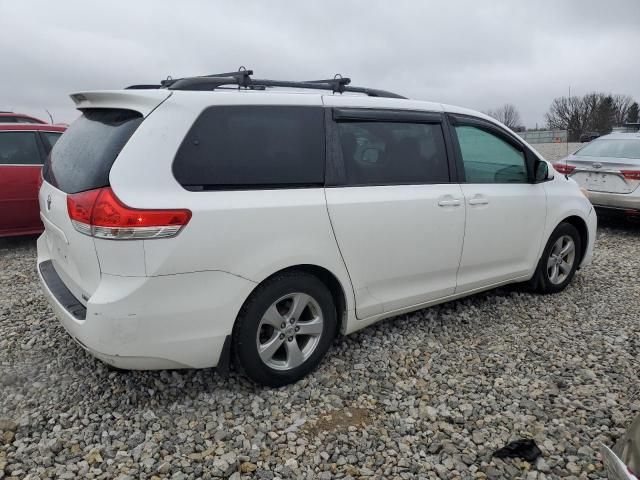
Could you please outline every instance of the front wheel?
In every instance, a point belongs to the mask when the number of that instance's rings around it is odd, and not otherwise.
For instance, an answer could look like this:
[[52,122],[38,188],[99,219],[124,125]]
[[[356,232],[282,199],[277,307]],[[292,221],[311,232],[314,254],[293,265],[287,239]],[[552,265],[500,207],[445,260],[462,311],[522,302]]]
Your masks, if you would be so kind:
[[564,290],[571,281],[579,264],[581,255],[581,239],[578,231],[573,225],[563,222],[552,233],[540,259],[534,276],[531,281],[532,288],[541,293],[556,293]]
[[267,280],[256,289],[245,303],[236,321],[233,333],[233,350],[236,365],[252,380],[263,385],[277,387],[295,382],[310,372],[319,364],[329,348],[336,333],[337,319],[335,304],[328,288],[316,277],[305,272],[292,271],[277,275]]

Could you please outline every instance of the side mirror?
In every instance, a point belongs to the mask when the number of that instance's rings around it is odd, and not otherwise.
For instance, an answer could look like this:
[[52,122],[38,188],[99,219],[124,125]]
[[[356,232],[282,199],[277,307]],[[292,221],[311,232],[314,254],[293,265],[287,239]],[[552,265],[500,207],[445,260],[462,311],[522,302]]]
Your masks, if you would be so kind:
[[554,179],[553,170],[550,169],[548,163],[544,161],[537,159],[535,165],[535,183],[539,183]]

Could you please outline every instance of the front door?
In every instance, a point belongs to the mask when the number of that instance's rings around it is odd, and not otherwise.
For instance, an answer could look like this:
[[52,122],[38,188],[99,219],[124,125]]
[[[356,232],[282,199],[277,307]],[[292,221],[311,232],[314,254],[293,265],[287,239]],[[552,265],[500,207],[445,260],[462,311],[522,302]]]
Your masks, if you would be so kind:
[[466,204],[466,221],[464,247],[458,275],[456,293],[468,292],[495,284],[523,277],[531,273],[537,264],[546,217],[546,196],[543,185],[530,182],[532,176],[526,148],[508,133],[491,124],[458,117],[454,122],[453,132],[463,173],[461,185]]
[[333,154],[337,181],[326,189],[328,210],[338,245],[353,284],[358,319],[385,312],[391,312],[453,294],[456,284],[456,274],[460,258],[464,231],[465,209],[460,185],[451,181],[441,114],[410,115],[371,112],[362,113],[353,111],[334,112],[334,119],[330,124],[330,150]]

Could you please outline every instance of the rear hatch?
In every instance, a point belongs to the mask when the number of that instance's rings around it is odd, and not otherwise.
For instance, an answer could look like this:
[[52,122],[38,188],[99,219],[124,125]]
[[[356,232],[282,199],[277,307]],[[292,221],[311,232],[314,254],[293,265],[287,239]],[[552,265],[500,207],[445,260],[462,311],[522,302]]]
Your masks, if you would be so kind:
[[54,268],[65,284],[78,300],[85,304],[96,289],[100,280],[101,270],[93,237],[72,224],[68,209],[68,198],[76,194],[109,186],[109,174],[112,166],[123,147],[129,140],[143,120],[154,108],[171,94],[166,92],[150,92],[146,102],[139,102],[140,92],[132,95],[131,108],[126,108],[128,92],[103,92],[80,94],[71,97],[79,104],[82,114],[67,130],[52,149],[43,169],[43,183],[39,193],[41,215],[45,228],[44,238],[49,249]]
[[634,192],[640,184],[640,139],[600,139],[591,143],[561,162],[570,171],[571,177],[581,186],[591,191],[608,193],[627,194]]

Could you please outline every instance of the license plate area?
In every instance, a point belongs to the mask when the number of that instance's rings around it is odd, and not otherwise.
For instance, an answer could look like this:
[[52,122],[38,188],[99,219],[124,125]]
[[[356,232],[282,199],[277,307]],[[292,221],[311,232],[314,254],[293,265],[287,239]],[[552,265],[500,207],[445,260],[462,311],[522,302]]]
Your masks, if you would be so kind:
[[587,172],[578,172],[573,177],[580,185],[590,191],[616,193],[630,193],[632,190],[623,178],[619,175],[615,173],[586,171]]
[[45,217],[41,215],[42,220],[45,228],[45,237],[48,248],[52,258],[58,262],[65,265],[69,264],[69,244],[68,240],[63,232]]

